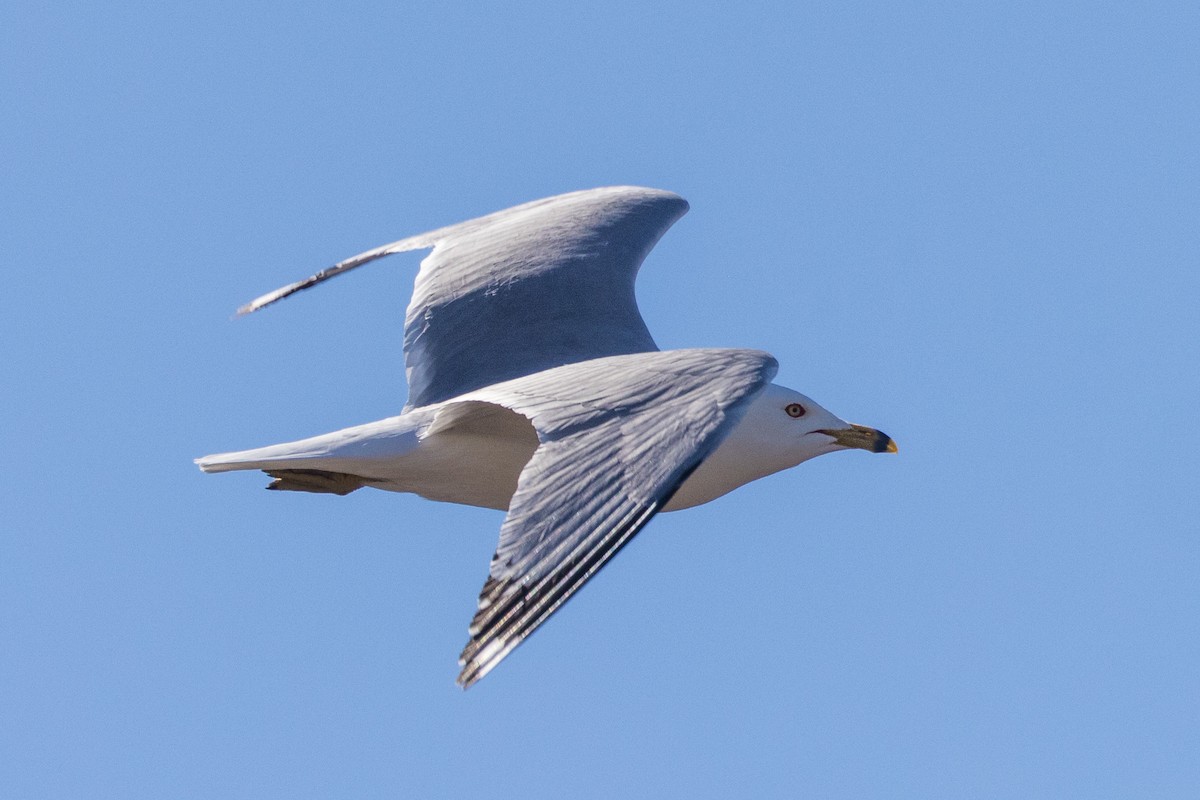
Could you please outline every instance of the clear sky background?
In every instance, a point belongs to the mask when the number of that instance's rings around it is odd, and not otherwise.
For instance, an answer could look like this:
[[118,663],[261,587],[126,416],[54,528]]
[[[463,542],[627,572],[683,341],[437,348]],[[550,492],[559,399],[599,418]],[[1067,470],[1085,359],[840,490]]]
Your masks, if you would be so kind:
[[[14,798],[576,797],[581,798],[1194,798],[1200,795],[1200,553],[1196,471],[1200,281],[1200,13],[1194,3],[813,4],[567,3],[50,3],[14,3],[0,9],[0,231],[6,283],[1,293],[0,796]],[[396,256],[243,320],[230,321],[238,304],[376,244],[546,195],[615,183],[676,190],[693,205],[645,263],[638,288],[642,310],[660,345],[766,348],[782,363],[778,380],[899,441],[899,457],[838,453],[751,485],[707,507],[661,516],[553,621],[469,693],[452,681],[502,515],[368,490],[346,497],[263,492],[263,475],[202,476],[192,458],[301,437],[396,414],[405,400],[400,327],[420,253]]]

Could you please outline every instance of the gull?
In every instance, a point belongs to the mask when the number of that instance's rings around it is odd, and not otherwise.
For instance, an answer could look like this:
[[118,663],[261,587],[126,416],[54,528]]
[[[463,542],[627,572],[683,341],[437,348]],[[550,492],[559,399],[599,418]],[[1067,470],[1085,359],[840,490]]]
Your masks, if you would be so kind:
[[579,191],[539,200],[377,247],[252,301],[237,311],[243,315],[387,255],[432,248],[420,265],[405,320],[404,351],[409,397],[401,415],[297,441],[196,459],[204,473],[259,469],[275,480],[266,488],[345,495],[364,486],[507,512],[463,652],[457,682],[465,689],[479,681],[601,569],[657,514],[707,503],[738,487],[826,453],[849,449],[895,453],[897,445],[879,430],[846,422],[799,392],[771,383],[779,365],[769,353],[748,349],[658,349],[637,307],[634,288],[637,271],[654,244],[690,207],[684,199],[670,191],[624,186]]

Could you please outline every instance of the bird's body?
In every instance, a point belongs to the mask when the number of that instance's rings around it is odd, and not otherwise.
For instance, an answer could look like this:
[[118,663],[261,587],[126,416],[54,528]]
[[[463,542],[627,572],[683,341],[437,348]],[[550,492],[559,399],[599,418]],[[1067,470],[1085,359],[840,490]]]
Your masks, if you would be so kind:
[[[251,450],[210,456],[196,462],[205,471],[263,470],[277,479],[269,488],[342,494],[367,486],[388,491],[417,494],[428,499],[507,511],[521,473],[538,446],[537,434],[530,421],[515,411],[466,397],[412,410],[402,415],[298,441]],[[771,384],[749,404],[745,416],[687,478],[661,510],[667,512],[707,503],[751,481],[788,468],[821,452],[802,453],[777,436],[769,421],[792,400],[816,404],[786,388]]]
[[744,484],[827,452],[848,448],[895,452],[891,439],[873,429],[848,424],[798,392],[770,383],[778,365],[760,351],[729,349],[657,350],[637,310],[632,288],[639,264],[659,237],[688,207],[676,194],[632,187],[614,187],[548,198],[378,248],[262,298],[242,310],[255,309],[386,254],[424,247],[435,250],[422,264],[406,319],[405,346],[411,397],[401,415],[307,439],[197,459],[203,471],[263,470],[273,477],[272,489],[346,494],[363,486],[417,494],[430,499],[505,510],[507,515],[462,660],[460,683],[468,687],[490,670],[576,591],[657,513],[706,503]]

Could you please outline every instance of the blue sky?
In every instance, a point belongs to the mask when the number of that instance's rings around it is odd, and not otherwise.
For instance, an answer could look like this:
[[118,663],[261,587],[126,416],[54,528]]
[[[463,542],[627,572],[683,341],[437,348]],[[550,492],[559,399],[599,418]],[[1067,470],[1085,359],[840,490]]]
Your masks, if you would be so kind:
[[[633,4],[202,4],[8,4],[0,12],[0,178],[7,289],[0,294],[5,474],[0,484],[0,794],[9,797],[747,797],[1195,797],[1200,787],[1200,580],[1194,445],[1197,401],[1200,15],[1193,4]],[[192,457],[306,436],[395,414],[404,402],[400,322],[420,254],[397,256],[241,321],[229,318],[239,303],[376,244],[545,195],[611,183],[676,190],[693,205],[647,260],[638,285],[642,311],[661,346],[758,346],[780,359],[779,379],[848,419],[882,428],[901,444],[898,458],[839,453],[751,485],[709,506],[660,517],[557,617],[477,687],[463,694],[452,681],[501,515],[374,491],[339,497],[262,492],[265,475],[202,476]]]

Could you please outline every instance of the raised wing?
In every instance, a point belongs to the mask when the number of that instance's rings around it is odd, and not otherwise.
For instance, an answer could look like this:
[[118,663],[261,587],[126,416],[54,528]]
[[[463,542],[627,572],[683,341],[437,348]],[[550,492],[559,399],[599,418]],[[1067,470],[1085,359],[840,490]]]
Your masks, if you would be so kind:
[[680,196],[664,191],[634,187],[608,187],[551,197],[405,239],[360,254],[311,277],[262,296],[238,310],[246,314],[363,264],[393,253],[432,247],[434,251],[422,261],[406,316],[404,346],[409,392],[408,409],[444,401],[483,387],[558,366],[606,356],[658,350],[637,308],[634,292],[636,273],[652,246],[689,207]]
[[521,473],[470,631],[471,637],[459,660],[463,667],[458,681],[465,689],[480,679],[539,626],[610,559],[662,508],[686,478],[737,423],[750,400],[766,387],[777,368],[774,358],[760,351],[697,349],[618,356],[565,366],[469,394],[469,399],[505,406],[531,419],[541,443]]

